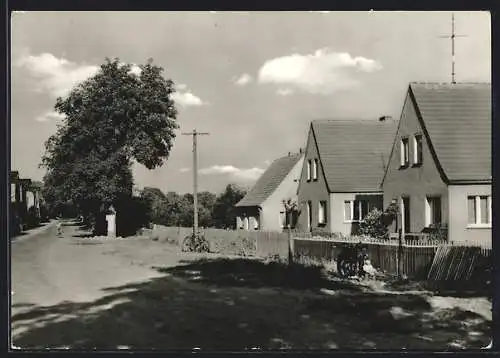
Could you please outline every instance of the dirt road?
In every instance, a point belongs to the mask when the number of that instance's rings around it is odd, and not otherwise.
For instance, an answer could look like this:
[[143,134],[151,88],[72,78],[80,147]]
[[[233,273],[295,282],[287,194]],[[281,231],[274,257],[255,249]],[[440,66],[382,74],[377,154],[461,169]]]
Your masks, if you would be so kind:
[[[57,237],[57,231],[55,225],[36,235],[18,241],[14,240],[11,246],[11,257],[12,317],[33,308],[56,305],[65,302],[89,302],[105,296],[103,289],[148,279],[159,275],[156,271],[145,267],[139,267],[128,264],[127,260],[122,256],[104,254],[109,243],[76,237],[79,233],[76,226],[64,226],[64,237]],[[14,337],[29,328],[25,325],[19,328],[14,321],[11,329]]]

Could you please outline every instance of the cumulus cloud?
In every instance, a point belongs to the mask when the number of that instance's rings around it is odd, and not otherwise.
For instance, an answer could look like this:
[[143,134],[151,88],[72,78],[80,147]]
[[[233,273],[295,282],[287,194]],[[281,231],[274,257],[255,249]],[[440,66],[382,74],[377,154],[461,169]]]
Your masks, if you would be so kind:
[[182,107],[199,106],[203,105],[208,103],[203,102],[199,97],[188,91],[189,92],[176,92],[172,94],[172,99]]
[[137,65],[136,64],[132,64],[129,72],[130,73],[134,74],[138,76],[142,73],[142,69]]
[[186,173],[190,171],[191,169],[186,167],[185,168],[181,168],[180,171],[182,173]]
[[259,83],[286,85],[292,86],[307,92],[328,94],[336,90],[347,88],[358,85],[357,73],[370,73],[375,71],[382,70],[382,66],[375,60],[362,57],[353,57],[348,53],[333,52],[326,48],[318,50],[311,54],[294,54],[276,58],[266,61],[259,70],[258,77]]
[[177,91],[172,94],[172,99],[178,104],[182,107],[200,106],[209,104],[208,102],[204,101],[190,90],[186,84],[179,83],[175,86]]
[[281,96],[287,96],[293,93],[293,90],[292,90],[288,88],[280,88],[279,90],[278,88],[277,94]]
[[46,91],[54,97],[64,96],[68,94],[71,89],[77,84],[85,80],[96,73],[100,67],[96,66],[76,63],[63,58],[58,58],[52,54],[48,53],[43,53],[39,55],[26,55],[21,57],[17,62],[18,66],[25,69],[38,80],[35,90],[40,91]]
[[65,117],[64,115],[54,111],[50,111],[36,117],[35,120],[39,122],[58,121],[64,119]]
[[253,181],[257,180],[262,174],[265,170],[257,167],[251,168],[238,168],[231,165],[215,165],[210,167],[198,170],[201,175],[229,175],[233,180],[244,181],[244,182]]
[[244,86],[249,83],[253,80],[252,76],[246,73],[245,73],[241,75],[241,76],[234,80],[234,83],[239,86]]

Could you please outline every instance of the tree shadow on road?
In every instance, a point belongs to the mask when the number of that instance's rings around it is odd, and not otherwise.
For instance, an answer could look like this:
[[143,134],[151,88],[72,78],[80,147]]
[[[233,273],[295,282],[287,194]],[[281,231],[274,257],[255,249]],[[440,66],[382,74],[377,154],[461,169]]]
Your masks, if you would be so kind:
[[163,276],[146,281],[104,289],[106,296],[89,303],[66,302],[48,307],[34,307],[12,317],[14,332],[14,344],[23,348],[60,347],[66,346],[76,349],[115,349],[120,346],[136,349],[167,349],[174,350],[200,348],[204,351],[210,350],[279,349],[356,349],[367,348],[390,349],[446,349],[449,342],[458,337],[466,344],[478,347],[489,343],[489,323],[476,314],[457,310],[446,310],[436,316],[424,296],[412,294],[381,294],[348,282],[331,282],[319,268],[295,267],[288,268],[282,264],[268,264],[254,260],[235,259],[231,260],[201,260],[159,270]]

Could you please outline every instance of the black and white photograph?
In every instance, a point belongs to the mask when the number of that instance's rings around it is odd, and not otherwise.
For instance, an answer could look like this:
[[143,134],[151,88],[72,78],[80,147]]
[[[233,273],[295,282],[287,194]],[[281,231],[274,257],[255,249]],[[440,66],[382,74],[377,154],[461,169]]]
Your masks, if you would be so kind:
[[10,350],[163,351],[209,352],[408,351],[492,350],[492,152],[491,14],[487,11],[370,11],[14,11],[10,14],[9,77],[10,136],[8,233],[10,264]]

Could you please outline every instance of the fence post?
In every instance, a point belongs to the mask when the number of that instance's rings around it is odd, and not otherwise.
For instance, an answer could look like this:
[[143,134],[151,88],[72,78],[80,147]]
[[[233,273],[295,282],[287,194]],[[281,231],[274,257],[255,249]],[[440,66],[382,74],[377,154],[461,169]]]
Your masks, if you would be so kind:
[[289,230],[288,228],[288,263],[289,265],[293,264],[294,248],[294,244],[293,239],[290,228]]
[[402,231],[403,230],[399,229],[398,236],[398,246],[396,264],[397,262],[397,274],[398,278],[401,278],[403,274],[402,265],[403,242]]

